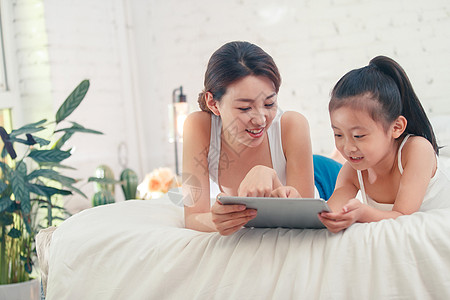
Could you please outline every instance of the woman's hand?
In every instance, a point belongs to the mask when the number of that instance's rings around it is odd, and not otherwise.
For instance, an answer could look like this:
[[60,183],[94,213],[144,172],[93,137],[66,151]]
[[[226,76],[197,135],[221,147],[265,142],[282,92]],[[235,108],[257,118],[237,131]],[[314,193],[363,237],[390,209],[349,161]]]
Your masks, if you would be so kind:
[[270,194],[271,197],[286,198],[301,198],[301,196],[295,188],[291,186],[281,186],[272,191],[271,196]]
[[238,189],[238,196],[245,197],[269,197],[272,191],[282,185],[274,169],[261,165],[257,165],[250,170],[244,178],[240,185]]
[[257,211],[254,209],[247,209],[245,205],[224,205],[216,199],[216,201],[211,208],[212,220],[218,232],[222,235],[229,235],[237,231],[249,221],[256,217]]
[[338,212],[323,212],[318,214],[319,220],[327,227],[330,232],[336,233],[347,228],[354,223],[358,221],[363,213],[365,206],[359,200],[354,198],[348,201],[346,205],[342,207],[342,211]]

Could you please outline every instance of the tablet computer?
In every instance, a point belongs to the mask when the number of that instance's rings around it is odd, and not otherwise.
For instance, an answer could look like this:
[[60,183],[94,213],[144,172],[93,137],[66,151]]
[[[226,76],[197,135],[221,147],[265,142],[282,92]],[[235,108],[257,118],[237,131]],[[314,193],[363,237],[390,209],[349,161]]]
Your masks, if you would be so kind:
[[246,224],[245,227],[270,228],[275,228],[279,227],[288,228],[305,228],[320,229],[325,227],[318,218],[318,213],[325,211],[331,211],[328,206],[325,200],[312,198],[284,198],[262,197],[246,197],[224,196],[219,196],[218,199],[223,205],[236,204],[246,205],[247,208],[257,209],[257,216]]

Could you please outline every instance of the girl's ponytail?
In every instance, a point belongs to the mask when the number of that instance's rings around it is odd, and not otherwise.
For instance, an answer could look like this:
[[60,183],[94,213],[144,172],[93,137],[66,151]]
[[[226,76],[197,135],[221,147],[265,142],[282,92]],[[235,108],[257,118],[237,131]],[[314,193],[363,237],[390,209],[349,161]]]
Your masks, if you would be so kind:
[[393,79],[399,90],[401,99],[402,109],[401,113],[407,120],[407,126],[405,133],[424,137],[431,143],[437,155],[439,153],[439,149],[432,126],[416,94],[407,75],[401,66],[393,60],[384,56],[377,56],[370,61],[369,66],[374,66],[379,70]]

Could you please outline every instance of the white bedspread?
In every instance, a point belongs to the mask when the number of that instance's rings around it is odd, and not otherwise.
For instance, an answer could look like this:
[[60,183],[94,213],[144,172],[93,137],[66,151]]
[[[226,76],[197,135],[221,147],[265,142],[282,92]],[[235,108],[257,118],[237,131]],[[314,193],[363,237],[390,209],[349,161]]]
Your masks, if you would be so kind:
[[[325,230],[243,229],[233,235],[224,237],[216,233],[205,233],[184,229],[182,208],[175,206],[165,198],[160,200],[130,201],[89,209],[70,218],[54,231],[51,243],[47,253],[48,257],[39,257],[44,264],[49,263],[47,300],[58,299],[301,299],[450,299],[450,210],[435,210],[368,224],[355,224],[342,233],[332,234]],[[44,239],[50,232],[43,232],[37,241]]]

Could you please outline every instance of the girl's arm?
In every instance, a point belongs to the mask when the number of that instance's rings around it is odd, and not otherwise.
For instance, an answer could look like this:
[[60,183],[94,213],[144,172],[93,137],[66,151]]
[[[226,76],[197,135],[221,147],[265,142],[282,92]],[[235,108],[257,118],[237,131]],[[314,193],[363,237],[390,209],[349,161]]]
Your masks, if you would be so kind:
[[281,132],[283,149],[286,159],[286,185],[294,187],[303,198],[310,198],[314,197],[314,181],[312,153],[312,149],[308,122],[304,116],[297,112],[291,111],[286,111],[281,118]]
[[[382,211],[366,205],[362,205],[359,210],[356,222],[373,222],[391,218],[396,218],[402,215],[408,215],[418,211],[423,201],[428,186],[431,179],[435,175],[437,163],[435,153],[431,144],[424,137],[410,137],[403,148],[402,155],[402,159],[403,173],[400,178],[400,182],[392,211]],[[359,205],[349,203],[344,208],[349,211],[357,209]],[[395,163],[397,168],[397,159]]]
[[[364,204],[356,199],[352,199],[343,205],[345,197],[340,200],[329,199],[330,209],[333,205],[333,213],[322,213],[318,216],[331,232],[337,232],[348,227],[355,222],[373,222],[391,218],[396,218],[399,216],[414,213],[420,208],[427,189],[428,185],[436,170],[436,157],[433,149],[430,143],[425,139],[421,137],[411,137],[405,145],[402,152],[402,163],[404,171],[401,177],[398,190],[392,211],[382,211]],[[338,189],[337,187],[332,197],[337,196]]]
[[396,211],[402,214],[410,214],[418,211],[423,201],[428,186],[431,179],[435,175],[437,164],[436,155],[432,146],[424,137],[413,136],[408,139],[403,148],[402,155],[402,165],[404,170],[400,180],[400,183],[394,204],[393,211]]
[[355,197],[359,189],[360,188],[354,184],[357,182],[357,177],[356,172],[349,163],[344,163],[338,175],[336,182],[335,189],[333,193],[327,202],[332,212],[340,212],[350,199]]
[[208,156],[210,140],[211,124],[211,114],[204,112],[194,112],[188,116],[184,124],[183,135],[183,185],[182,183],[185,220],[185,227],[191,229],[208,232],[214,231],[218,231],[222,234],[229,234],[237,230],[251,219],[255,217],[254,211],[238,205],[222,205],[216,201],[212,208],[210,206],[210,190],[209,179]]

